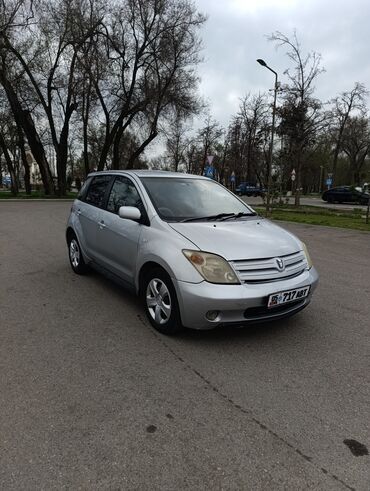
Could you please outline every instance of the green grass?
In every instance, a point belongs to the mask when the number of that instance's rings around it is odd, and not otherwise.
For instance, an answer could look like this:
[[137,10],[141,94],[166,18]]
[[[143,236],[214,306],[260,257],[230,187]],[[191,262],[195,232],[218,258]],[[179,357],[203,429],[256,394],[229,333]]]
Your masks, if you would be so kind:
[[[271,218],[275,220],[292,221],[292,222],[316,225],[320,225],[352,229],[370,232],[370,224],[365,224],[365,212],[361,210],[357,209],[346,211],[320,208],[312,206],[303,206],[298,209],[293,206],[295,205],[286,205],[283,207],[277,207],[273,208]],[[264,216],[265,212],[265,208],[255,208],[257,212]]]
[[46,194],[42,191],[32,191],[32,195],[28,195],[23,191],[19,192],[17,196],[14,196],[10,191],[6,191],[2,190],[1,192],[0,190],[0,199],[21,199],[19,200],[26,199],[54,199],[63,198],[61,199],[69,198],[73,199],[77,196],[77,192],[67,192],[67,195],[62,197],[56,196],[44,195]]

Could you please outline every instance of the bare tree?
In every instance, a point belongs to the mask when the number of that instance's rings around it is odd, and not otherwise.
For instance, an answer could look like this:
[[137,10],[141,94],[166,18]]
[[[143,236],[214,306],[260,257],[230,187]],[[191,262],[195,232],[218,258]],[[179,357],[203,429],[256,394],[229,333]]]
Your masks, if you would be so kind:
[[267,39],[276,43],[277,47],[283,46],[288,48],[287,55],[289,59],[293,64],[293,70],[288,69],[285,71],[290,83],[283,87],[283,105],[280,111],[281,122],[280,127],[280,134],[285,135],[290,141],[296,176],[296,190],[295,203],[297,207],[300,203],[301,172],[303,153],[314,137],[315,133],[320,125],[324,124],[326,117],[322,112],[322,103],[313,97],[315,80],[323,71],[321,64],[321,56],[315,52],[310,52],[304,56],[302,49],[295,32],[291,38],[277,31]]
[[351,91],[342,92],[339,96],[332,100],[333,106],[332,112],[333,124],[333,129],[334,147],[332,164],[333,182],[334,183],[336,179],[338,157],[341,150],[343,135],[348,119],[353,111],[357,111],[364,114],[365,108],[365,98],[368,93],[364,85],[360,83],[356,83],[354,87]]
[[202,155],[200,174],[203,175],[205,166],[207,161],[207,157],[214,149],[216,144],[219,140],[223,134],[223,130],[217,121],[213,120],[211,116],[207,115],[203,127],[198,131],[197,138],[201,148]]
[[15,196],[19,193],[18,185],[18,181],[16,173],[14,164],[12,158],[8,149],[8,145],[6,142],[6,135],[4,135],[2,127],[0,130],[0,149],[4,156],[6,165],[11,179],[11,193]]
[[238,147],[236,167],[240,176],[248,182],[252,180],[252,175],[260,174],[265,175],[267,180],[268,173],[264,166],[267,162],[264,153],[270,127],[270,109],[267,103],[267,98],[265,94],[261,94],[255,95],[247,94],[240,102],[239,110],[231,125],[233,132],[233,143]]
[[[130,157],[127,167],[132,167],[138,157],[158,134],[160,119],[171,116],[174,110],[189,114],[197,109],[196,87],[197,81],[194,69],[199,62],[200,41],[197,36],[197,31],[206,18],[197,12],[189,0],[180,0],[176,2],[169,0],[144,0],[139,2],[132,0],[127,0],[121,4],[113,5],[112,12],[104,18],[98,33],[98,41],[94,45],[95,64],[85,65],[100,103],[106,129],[105,140],[99,160],[98,169],[102,170],[106,165],[110,149],[114,146],[112,168],[116,167],[118,157],[117,150],[123,134],[129,127],[136,126],[137,134],[141,136],[141,141]],[[110,90],[105,89],[108,80],[110,85]]]
[[182,165],[186,165],[185,162],[186,151],[188,146],[187,135],[189,131],[189,125],[185,122],[181,113],[175,112],[174,117],[169,120],[167,127],[164,131],[165,135],[166,155],[168,161],[171,169],[177,172]]
[[346,155],[348,156],[350,165],[351,183],[355,185],[361,185],[361,174],[366,158],[369,154],[370,148],[370,132],[369,121],[367,117],[362,116],[350,117],[349,116],[342,135],[342,148]]
[[[36,130],[34,122],[29,109],[24,103],[25,95],[29,88],[23,77],[23,68],[21,74],[17,74],[14,58],[9,47],[10,42],[17,37],[17,33],[22,32],[27,29],[34,15],[32,2],[25,0],[11,0],[8,2],[2,2],[0,6],[0,81],[5,93],[17,127],[23,131],[26,136],[35,159],[39,165],[46,195],[54,192],[54,186],[49,166],[45,154],[42,142]],[[25,43],[23,49],[27,49],[28,45]]]
[[[32,1],[27,2],[32,22],[25,25],[21,32],[13,29],[3,30],[0,34],[1,47],[7,63],[11,63],[13,71],[18,78],[22,77],[32,89],[34,100],[41,110],[47,123],[55,153],[59,193],[63,195],[66,191],[66,173],[68,154],[68,143],[70,123],[73,112],[77,109],[77,102],[75,98],[75,73],[78,49],[96,28],[100,21],[96,16],[100,12],[93,9],[94,3],[86,0],[57,0],[53,1],[39,0],[34,12]],[[31,114],[27,106],[13,86],[9,87],[10,81],[6,74],[2,73],[2,82],[17,118],[26,135],[33,154],[39,164],[41,173],[46,175],[47,186],[52,193],[54,190],[44,151],[41,147],[40,129],[30,120]],[[85,24],[75,21],[83,18],[89,18]],[[21,112],[26,112],[25,117],[18,116]],[[6,70],[4,60],[2,72]]]

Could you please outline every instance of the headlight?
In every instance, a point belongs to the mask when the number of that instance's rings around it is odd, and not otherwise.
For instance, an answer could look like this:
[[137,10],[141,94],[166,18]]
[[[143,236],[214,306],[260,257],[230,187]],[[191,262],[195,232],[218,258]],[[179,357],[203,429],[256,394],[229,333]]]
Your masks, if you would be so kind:
[[235,273],[226,260],[218,255],[199,251],[187,250],[182,250],[185,256],[197,270],[205,280],[211,283],[224,284],[240,284],[240,283]]
[[309,254],[306,246],[305,243],[302,242],[302,247],[305,254],[308,266],[308,269],[311,269],[313,265],[312,261]]

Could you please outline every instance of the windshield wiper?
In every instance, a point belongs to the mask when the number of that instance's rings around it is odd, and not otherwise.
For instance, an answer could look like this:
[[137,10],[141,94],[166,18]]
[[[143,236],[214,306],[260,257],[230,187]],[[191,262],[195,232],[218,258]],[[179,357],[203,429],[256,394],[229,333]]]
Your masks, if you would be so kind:
[[235,219],[240,218],[246,216],[257,216],[257,213],[255,212],[247,212],[249,213],[242,212],[238,212],[240,213],[232,214],[228,214],[230,215],[225,217],[221,220],[223,221],[231,219]]
[[180,221],[183,222],[188,222],[200,220],[216,220],[225,219],[229,217],[234,217],[235,214],[233,213],[221,213],[219,214],[207,216],[199,217],[187,218]]

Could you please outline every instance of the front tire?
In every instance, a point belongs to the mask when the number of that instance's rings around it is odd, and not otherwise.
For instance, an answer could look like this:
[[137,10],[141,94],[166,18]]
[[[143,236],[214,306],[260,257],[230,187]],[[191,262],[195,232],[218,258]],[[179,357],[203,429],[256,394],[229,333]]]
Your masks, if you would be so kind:
[[82,275],[87,273],[89,268],[84,261],[79,243],[75,234],[71,233],[68,238],[68,253],[71,266],[73,270],[76,274]]
[[147,318],[153,327],[162,334],[173,335],[179,332],[183,329],[180,316],[176,292],[171,280],[167,273],[160,268],[155,268],[146,275],[143,282],[141,292],[143,302]]

